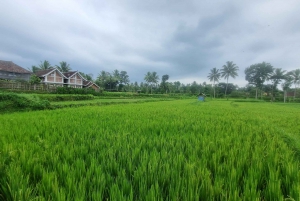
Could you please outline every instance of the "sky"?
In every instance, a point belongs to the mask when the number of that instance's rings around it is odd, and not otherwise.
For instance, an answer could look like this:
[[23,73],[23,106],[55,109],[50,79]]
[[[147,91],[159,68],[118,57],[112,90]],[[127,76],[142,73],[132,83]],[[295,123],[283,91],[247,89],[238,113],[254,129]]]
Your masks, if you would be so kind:
[[300,0],[227,0],[171,0],[111,0],[107,1],[99,0],[0,0],[0,60],[12,61],[22,67],[29,68],[33,65],[39,65],[41,61],[48,60],[52,66],[57,65],[62,61],[69,63],[71,68],[89,74],[93,74],[94,80],[102,70],[110,72],[116,69],[120,71],[127,71],[131,82],[144,82],[145,73],[156,71],[160,77],[166,74],[170,77],[169,81],[179,81],[186,84],[194,81],[198,83],[209,82],[207,77],[211,69],[215,67],[220,70],[227,61],[233,61],[239,68],[239,76],[234,79],[230,78],[229,81],[242,87],[246,85],[244,70],[251,65],[265,61],[277,68],[281,68],[288,71],[300,68]]

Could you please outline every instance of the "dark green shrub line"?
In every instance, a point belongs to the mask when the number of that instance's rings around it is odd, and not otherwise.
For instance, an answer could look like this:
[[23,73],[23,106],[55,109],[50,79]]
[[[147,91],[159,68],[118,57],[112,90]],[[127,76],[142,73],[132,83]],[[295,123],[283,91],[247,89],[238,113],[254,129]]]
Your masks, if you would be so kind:
[[40,110],[49,108],[50,104],[51,103],[47,100],[40,100],[39,98],[35,97],[34,97],[31,99],[27,98],[17,94],[11,93],[0,93],[0,113],[3,112],[11,111],[30,110]]
[[71,101],[88,100],[93,100],[94,98],[94,96],[90,94],[88,95],[39,95],[40,99],[51,101]]
[[50,109],[56,109],[70,107],[94,106],[99,106],[115,104],[141,103],[146,102],[153,102],[160,101],[175,100],[173,99],[160,99],[138,100],[134,102],[123,101],[119,102],[101,102],[91,103],[91,102],[76,104],[77,103],[72,103],[64,105],[51,105],[49,101],[66,101],[93,100],[95,96],[91,95],[59,95],[55,96],[51,95],[36,96],[28,97],[12,93],[0,93],[0,113],[5,113],[21,111],[41,110]]

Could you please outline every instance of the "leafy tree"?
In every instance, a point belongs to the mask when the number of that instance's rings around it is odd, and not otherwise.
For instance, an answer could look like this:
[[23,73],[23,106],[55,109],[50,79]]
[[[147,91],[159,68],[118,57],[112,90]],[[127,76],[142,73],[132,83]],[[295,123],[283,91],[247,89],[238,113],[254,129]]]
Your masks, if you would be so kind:
[[221,74],[219,71],[219,69],[213,68],[209,74],[208,77],[211,82],[213,82],[214,90],[214,99],[215,97],[215,82],[218,82],[220,78]]
[[121,85],[120,90],[122,90],[123,86],[128,84],[130,82],[129,77],[129,76],[126,71],[121,71],[118,76],[120,85]]
[[49,62],[50,61],[44,60],[44,62],[41,61],[39,65],[39,67],[41,70],[45,70],[53,68]]
[[176,94],[177,93],[179,93],[181,88],[181,83],[179,81],[175,81],[174,84]]
[[57,64],[56,66],[59,71],[64,72],[69,72],[71,70],[70,65],[66,62],[65,61],[61,61],[59,67]]
[[245,70],[246,80],[250,83],[248,84],[253,84],[256,88],[256,100],[257,98],[257,93],[259,88],[261,91],[264,83],[269,77],[273,71],[273,67],[270,63],[262,62],[263,63],[254,64],[247,68]]
[[93,75],[91,74],[86,74],[82,72],[79,72],[83,78],[84,76],[84,78],[89,81],[93,81]]
[[139,86],[137,82],[134,82],[134,84],[133,88],[135,92],[137,92],[139,88]]
[[235,91],[237,88],[237,86],[232,83],[228,83],[220,82],[219,84],[218,82],[218,87],[219,93],[222,97],[227,91],[227,94],[231,94],[231,92]]
[[30,76],[30,78],[29,82],[32,84],[38,84],[42,81],[41,80],[37,75],[33,74]]
[[102,70],[99,74],[96,80],[96,84],[103,88],[104,90],[106,86],[106,84],[108,81],[110,74],[107,72]]
[[294,70],[288,73],[289,76],[291,77],[292,81],[293,82],[295,87],[294,92],[294,100],[296,96],[297,84],[299,85],[300,81],[300,69],[295,69],[297,70]]
[[168,78],[169,80],[169,75],[165,74],[167,75],[163,75],[162,78],[162,80],[160,86],[164,93],[167,93],[168,88],[169,84],[167,82]]
[[190,92],[193,94],[198,94],[199,91],[198,90],[200,89],[200,85],[197,85],[199,84],[195,81],[194,80],[190,86]]
[[277,86],[284,78],[285,80],[286,75],[285,74],[286,71],[281,69],[282,68],[276,68],[274,72],[271,74],[270,79],[272,82],[272,100],[273,102],[275,98],[274,93],[277,88]]
[[30,78],[29,82],[34,85],[34,90],[36,90],[36,84],[38,84],[42,81],[41,80],[37,75],[33,74],[30,76]]
[[225,91],[225,97],[227,97],[227,93],[228,81],[229,77],[236,78],[234,77],[238,76],[237,72],[239,68],[240,67],[236,66],[237,65],[232,62],[234,61],[227,61],[225,65],[224,64],[221,70],[221,76],[227,80],[227,83]]

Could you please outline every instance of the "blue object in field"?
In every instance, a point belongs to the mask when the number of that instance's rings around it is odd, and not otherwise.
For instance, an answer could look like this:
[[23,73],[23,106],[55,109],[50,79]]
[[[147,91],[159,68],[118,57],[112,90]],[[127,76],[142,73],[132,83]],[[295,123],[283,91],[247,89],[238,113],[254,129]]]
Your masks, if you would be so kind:
[[198,99],[200,101],[205,101],[205,97],[203,96],[199,96]]

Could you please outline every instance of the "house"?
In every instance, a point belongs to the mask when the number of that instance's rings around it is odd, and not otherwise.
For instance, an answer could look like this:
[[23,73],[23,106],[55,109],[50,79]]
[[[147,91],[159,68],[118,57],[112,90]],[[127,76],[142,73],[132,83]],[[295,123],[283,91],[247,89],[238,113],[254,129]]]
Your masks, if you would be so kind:
[[100,89],[100,87],[96,84],[90,81],[86,80],[84,80],[83,83],[83,87],[86,88],[91,88],[95,90],[95,91],[99,91]]
[[46,85],[60,86],[64,86],[64,80],[67,79],[64,75],[64,74],[59,71],[59,70],[55,68],[50,68],[52,69],[41,70],[36,72],[35,74],[41,79],[41,83],[48,84]]
[[58,86],[65,86],[75,88],[91,88],[95,90],[95,91],[99,91],[100,87],[94,83],[85,79],[78,71],[72,71],[63,73],[61,72],[56,68],[52,68],[50,69],[37,71],[35,74],[41,79],[41,83],[47,84],[48,85],[57,87]]
[[31,75],[33,73],[19,66],[11,61],[6,61],[0,60],[0,79],[11,80],[22,80],[29,81]]
[[75,88],[83,88],[83,83],[85,80],[82,76],[78,71],[72,71],[64,73],[63,73],[65,77],[64,82],[64,84],[70,87]]

